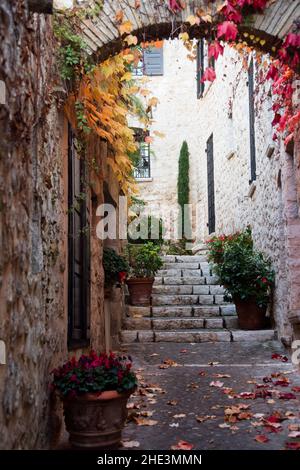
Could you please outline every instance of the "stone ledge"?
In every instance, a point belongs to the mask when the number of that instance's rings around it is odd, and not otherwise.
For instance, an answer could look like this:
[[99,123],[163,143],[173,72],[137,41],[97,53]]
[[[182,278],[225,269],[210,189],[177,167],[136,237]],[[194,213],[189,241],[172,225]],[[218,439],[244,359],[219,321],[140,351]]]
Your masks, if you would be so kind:
[[198,331],[195,330],[191,331],[165,331],[161,332],[157,331],[155,333],[155,342],[163,342],[186,343],[190,343],[213,342],[231,342],[231,337],[230,332],[226,331],[217,331],[219,330],[211,331],[207,331],[203,330]]
[[233,330],[231,331],[232,337],[233,342],[250,341],[254,342],[256,341],[260,342],[265,341],[275,340],[276,338],[275,331],[273,330]]

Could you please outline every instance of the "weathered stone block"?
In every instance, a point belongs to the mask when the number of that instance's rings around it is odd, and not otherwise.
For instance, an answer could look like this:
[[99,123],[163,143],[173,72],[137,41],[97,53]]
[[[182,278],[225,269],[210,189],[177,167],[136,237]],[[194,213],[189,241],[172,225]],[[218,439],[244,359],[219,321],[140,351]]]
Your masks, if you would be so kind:
[[160,286],[154,286],[153,289],[153,293],[158,294],[192,294],[193,292],[193,288],[192,286],[184,285],[180,285],[176,286],[176,285],[171,286],[164,285]]
[[204,277],[192,276],[191,277],[187,276],[182,278],[183,284],[194,285],[204,285],[205,283],[205,279]]
[[210,294],[217,295],[223,295],[225,294],[225,290],[223,286],[211,285],[210,288]]
[[220,309],[221,315],[228,316],[226,315],[233,316],[231,315],[236,315],[236,308],[234,304],[229,304],[231,305],[224,305],[220,306]]
[[172,263],[176,261],[176,256],[174,255],[165,255],[161,257],[164,262],[167,263]]
[[147,330],[151,329],[151,319],[149,318],[141,317],[139,318],[128,318],[123,321],[123,328],[126,330]]
[[193,294],[204,295],[208,295],[209,293],[209,286],[205,285],[194,285],[193,288]]
[[194,270],[199,269],[199,263],[181,263],[177,262],[179,263],[165,263],[164,268],[167,269],[187,269]]
[[137,318],[138,317],[147,317],[151,315],[151,307],[149,306],[135,306],[127,305],[126,308],[126,312],[129,317]]
[[163,278],[163,281],[164,285],[180,285],[184,283],[184,279],[180,277],[173,277],[167,276]]
[[194,306],[193,308],[193,312],[194,316],[201,317],[201,316],[208,317],[214,317],[220,315],[220,310],[218,306]]
[[154,285],[161,285],[163,281],[163,277],[155,277]]
[[157,272],[157,276],[160,277],[170,276],[172,277],[181,276],[181,271],[177,269],[162,269]]
[[206,276],[206,284],[211,285],[219,285],[219,279],[215,276]]
[[120,334],[122,344],[123,343],[129,343],[138,342],[138,332],[136,331],[123,330]]
[[138,341],[142,343],[153,342],[154,340],[154,333],[151,329],[151,331],[139,331],[138,334]]
[[165,295],[153,294],[152,298],[152,302],[153,306],[166,305],[190,305],[198,303],[198,296],[196,295]]
[[156,330],[167,330],[190,329],[198,329],[204,327],[204,320],[199,318],[194,318],[191,317],[187,318],[168,318],[160,319],[162,318],[153,319],[153,328]]
[[183,255],[179,255],[181,256],[176,256],[176,261],[179,263],[198,263],[207,261],[207,257],[205,256],[200,256],[194,255],[196,256]]
[[154,317],[184,317],[191,316],[192,314],[192,306],[162,306],[158,307],[152,307],[153,318]]
[[198,279],[201,275],[201,270],[199,269],[191,270],[193,269],[183,269],[182,272],[182,276],[185,277],[192,277],[196,276]]
[[227,304],[229,303],[224,300],[224,295],[215,295],[214,297],[215,299],[215,303],[218,304]]
[[188,343],[213,342],[230,342],[231,340],[230,332],[224,331],[208,331],[204,330],[196,331],[197,330],[185,331],[180,330],[176,331],[155,331],[155,342],[165,342]]
[[199,297],[199,301],[200,305],[213,305],[214,303],[214,296],[210,295],[200,295]]
[[232,331],[232,333],[233,341],[237,342],[242,341],[261,342],[265,341],[274,340],[275,338],[275,334],[274,330],[258,330],[254,331],[244,330],[239,330],[237,331]]
[[207,318],[205,321],[205,328],[218,329],[224,328],[223,327],[223,320],[220,316],[219,318]]
[[225,316],[224,319],[225,327],[229,329],[239,329],[238,320],[237,316]]

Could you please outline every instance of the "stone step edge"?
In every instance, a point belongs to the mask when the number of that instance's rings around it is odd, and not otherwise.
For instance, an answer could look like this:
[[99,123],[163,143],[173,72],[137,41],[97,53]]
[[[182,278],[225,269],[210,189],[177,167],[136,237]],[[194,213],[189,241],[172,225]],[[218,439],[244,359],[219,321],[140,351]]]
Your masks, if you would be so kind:
[[[250,330],[228,329],[205,329],[183,330],[138,330],[125,330],[120,333],[120,340],[123,345],[135,343],[165,342],[163,341],[156,341],[158,335],[174,335],[174,332],[184,335],[202,334],[207,336],[209,334],[220,334],[224,339],[224,333],[229,333],[228,339],[207,341],[202,341],[211,343],[222,342],[257,342],[278,340],[277,334],[277,330]],[[122,341],[122,333],[128,334],[132,336],[136,335],[136,338],[129,342]],[[177,343],[189,343],[195,341],[181,341]],[[164,341],[166,342],[173,342],[171,341]]]

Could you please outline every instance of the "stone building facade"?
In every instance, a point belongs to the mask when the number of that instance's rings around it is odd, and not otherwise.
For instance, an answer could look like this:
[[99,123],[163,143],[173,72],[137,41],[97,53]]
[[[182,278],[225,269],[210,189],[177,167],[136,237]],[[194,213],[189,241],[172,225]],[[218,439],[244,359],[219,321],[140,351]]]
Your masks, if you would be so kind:
[[[180,40],[164,41],[163,52],[163,75],[148,77],[147,87],[160,102],[154,112],[151,130],[154,140],[151,146],[151,173],[148,179],[138,179],[141,198],[147,203],[147,210],[157,215],[161,211],[163,219],[170,206],[176,207],[177,199],[178,160],[182,141],[187,140],[190,154],[190,200],[193,212],[193,235],[197,244],[206,240],[211,233],[228,234],[251,226],[256,247],[271,258],[276,272],[276,286],[272,311],[279,335],[289,341],[292,336],[292,329],[288,314],[288,276],[286,211],[282,180],[289,157],[280,142],[273,140],[270,82],[260,83],[261,66],[256,63],[254,54],[253,85],[253,114],[254,120],[256,175],[251,181],[251,155],[249,93],[250,72],[239,54],[227,45],[223,54],[215,63],[216,79],[213,83],[206,82],[202,96],[197,96],[197,61],[189,61],[187,51]],[[212,182],[208,180],[208,158],[214,158],[214,185],[215,227],[209,230],[209,210],[208,191]],[[213,139],[213,155],[208,155],[208,140]],[[155,130],[164,133],[164,138],[155,137]],[[204,43],[204,65],[207,60]]]
[[[104,275],[102,265],[102,242],[96,237],[96,208],[108,195],[118,204],[119,186],[106,162],[107,143],[91,138],[87,153],[97,160],[100,174],[90,174],[95,183],[86,193],[86,208],[90,215],[90,227],[85,236],[90,249],[90,292],[89,296],[90,332],[84,342],[76,344],[71,341],[70,322],[73,312],[70,312],[70,240],[69,218],[72,208],[70,204],[70,158],[75,166],[77,155],[70,156],[70,130],[62,105],[64,96],[55,65],[55,49],[51,15],[31,14],[25,0],[3,0],[0,5],[0,81],[5,84],[5,98],[0,105],[0,280],[0,338],[2,351],[0,369],[0,449],[31,449],[48,448],[58,435],[61,424],[61,410],[59,404],[50,399],[49,387],[51,370],[69,357],[91,348],[99,351],[111,344],[110,335],[117,339],[122,307],[120,290],[116,290],[112,298],[114,315],[111,320],[110,332],[104,314]],[[114,248],[121,249],[117,240]],[[104,192],[103,180],[107,183]]]

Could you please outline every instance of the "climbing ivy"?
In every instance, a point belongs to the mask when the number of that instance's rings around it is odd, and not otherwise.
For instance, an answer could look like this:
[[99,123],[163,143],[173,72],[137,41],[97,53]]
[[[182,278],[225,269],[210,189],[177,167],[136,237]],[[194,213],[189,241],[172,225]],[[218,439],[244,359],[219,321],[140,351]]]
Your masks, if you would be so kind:
[[[186,235],[190,229],[190,222],[184,221],[184,208],[186,204],[189,204],[189,154],[188,145],[186,141],[184,141],[181,148],[180,153],[179,159],[178,180],[177,186],[178,194],[178,203],[181,208],[182,212],[181,217],[181,221],[182,233]],[[187,224],[184,223],[187,222]]]

